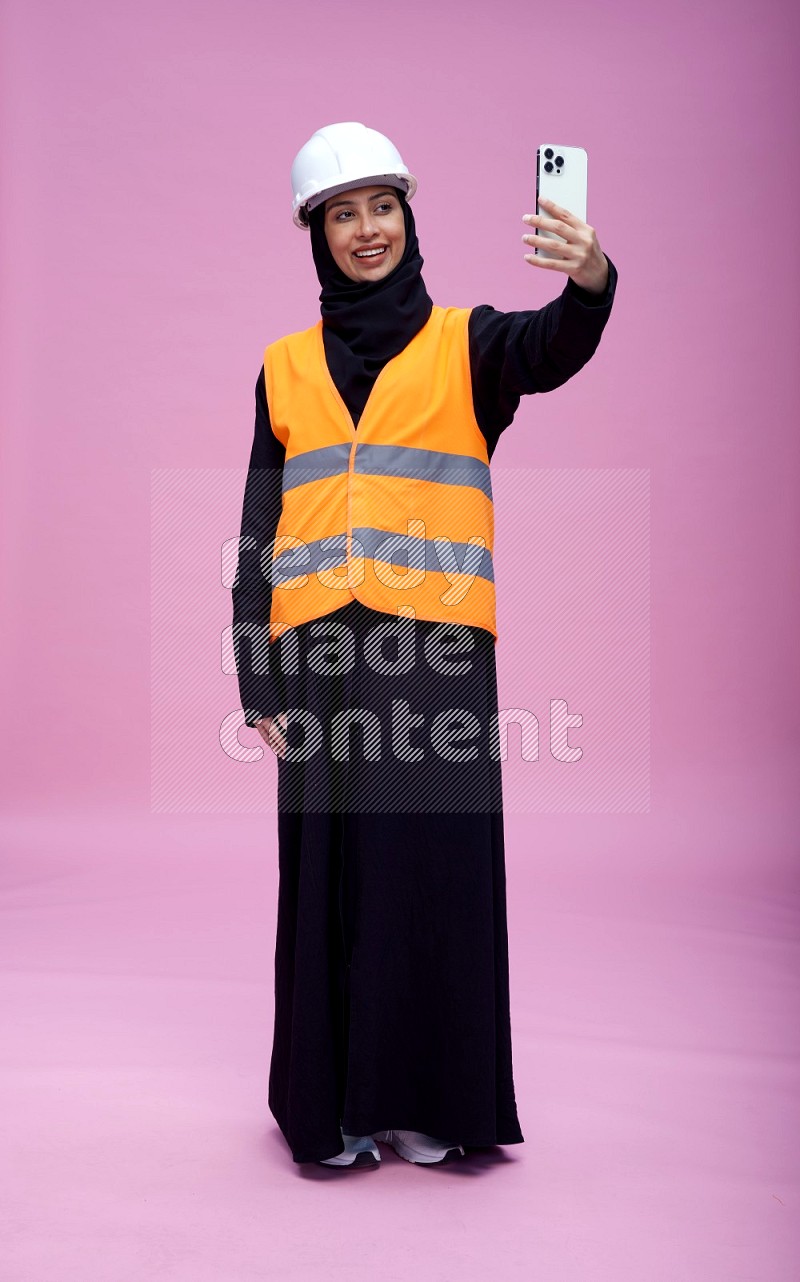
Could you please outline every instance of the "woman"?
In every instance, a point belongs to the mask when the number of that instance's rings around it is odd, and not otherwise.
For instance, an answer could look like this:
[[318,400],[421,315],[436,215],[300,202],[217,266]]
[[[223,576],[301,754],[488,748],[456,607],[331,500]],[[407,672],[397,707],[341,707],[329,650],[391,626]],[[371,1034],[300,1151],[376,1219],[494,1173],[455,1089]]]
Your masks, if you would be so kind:
[[524,254],[527,263],[569,276],[562,295],[539,310],[503,313],[485,305],[469,309],[435,307],[427,292],[411,206],[416,184],[390,140],[358,123],[320,129],[297,155],[292,170],[295,224],[308,230],[320,285],[321,321],[268,345],[256,387],[256,425],[243,506],[239,570],[233,592],[235,642],[243,713],[278,755],[279,896],[275,966],[275,1020],[268,1103],[296,1160],[351,1169],[378,1166],[382,1141],[411,1161],[430,1165],[462,1156],[466,1147],[523,1142],[513,1087],[500,759],[497,751],[493,529],[489,461],[523,394],[553,390],[574,375],[595,352],[612,305],[617,273],[588,224],[556,206],[523,221],[565,237],[556,259]]

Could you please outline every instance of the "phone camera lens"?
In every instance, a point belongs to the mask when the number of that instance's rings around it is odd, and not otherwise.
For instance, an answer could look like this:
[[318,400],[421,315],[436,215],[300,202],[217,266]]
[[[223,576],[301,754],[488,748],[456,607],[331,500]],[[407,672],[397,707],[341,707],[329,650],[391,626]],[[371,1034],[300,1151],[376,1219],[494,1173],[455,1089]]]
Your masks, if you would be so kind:
[[554,153],[552,148],[546,148],[544,152],[545,158],[548,160],[552,160]]
[[551,161],[546,161],[544,166],[545,172],[549,173],[552,172],[554,167]]
[[555,162],[557,167],[558,166],[563,166],[564,162],[564,160],[562,156],[557,156]]

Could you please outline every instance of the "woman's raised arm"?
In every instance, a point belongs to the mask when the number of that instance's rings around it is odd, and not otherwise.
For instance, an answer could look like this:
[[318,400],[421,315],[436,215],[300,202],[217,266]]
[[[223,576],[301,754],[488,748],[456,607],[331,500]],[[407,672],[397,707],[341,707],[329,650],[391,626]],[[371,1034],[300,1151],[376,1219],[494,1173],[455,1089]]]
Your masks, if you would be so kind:
[[[485,304],[472,309],[469,327],[469,344],[475,414],[491,455],[503,430],[511,423],[522,395],[551,391],[565,383],[585,365],[596,350],[612,308],[618,274],[614,263],[599,248],[593,228],[561,209],[575,225],[536,215],[525,216],[529,224],[569,233],[572,239],[560,247],[563,259],[545,259],[525,254],[526,261],[537,267],[568,273],[569,277],[560,296],[538,310],[500,312]],[[547,241],[548,254],[554,251],[554,241]]]

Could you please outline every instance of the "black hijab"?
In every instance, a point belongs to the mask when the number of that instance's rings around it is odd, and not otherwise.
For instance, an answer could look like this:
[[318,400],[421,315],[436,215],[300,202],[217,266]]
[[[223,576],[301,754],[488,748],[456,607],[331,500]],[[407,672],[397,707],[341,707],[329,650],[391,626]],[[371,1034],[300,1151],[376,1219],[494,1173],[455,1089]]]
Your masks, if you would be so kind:
[[321,287],[320,300],[326,358],[334,382],[357,425],[376,377],[385,363],[401,351],[429,319],[433,305],[421,275],[423,260],[419,250],[413,214],[403,192],[397,189],[405,224],[405,247],[400,263],[379,281],[358,282],[347,277],[336,264],[326,239],[324,227],[324,202],[310,212],[309,221],[313,257]]

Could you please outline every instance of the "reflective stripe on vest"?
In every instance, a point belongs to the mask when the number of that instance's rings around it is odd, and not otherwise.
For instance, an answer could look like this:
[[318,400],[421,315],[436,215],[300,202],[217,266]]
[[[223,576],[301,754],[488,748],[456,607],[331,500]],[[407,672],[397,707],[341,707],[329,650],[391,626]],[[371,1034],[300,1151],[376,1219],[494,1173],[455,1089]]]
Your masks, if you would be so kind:
[[287,628],[327,615],[356,599],[377,611],[482,627],[497,637],[493,560],[494,524],[491,479],[486,443],[474,416],[468,347],[469,309],[434,307],[428,321],[402,352],[387,363],[376,378],[357,430],[332,380],[325,357],[321,320],[310,329],[286,337],[266,347],[264,362],[267,398],[273,432],[284,445],[283,504],[273,551],[272,640]]

